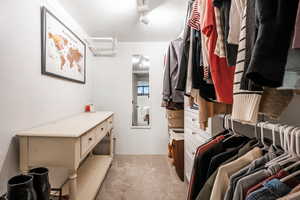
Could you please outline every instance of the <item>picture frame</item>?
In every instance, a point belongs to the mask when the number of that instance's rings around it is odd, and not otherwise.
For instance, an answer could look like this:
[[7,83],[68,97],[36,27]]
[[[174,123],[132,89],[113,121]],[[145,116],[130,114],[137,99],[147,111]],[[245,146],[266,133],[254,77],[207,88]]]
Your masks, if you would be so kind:
[[42,57],[41,62],[42,60],[42,74],[67,80],[83,84],[87,83],[86,82],[86,44],[69,28],[60,20],[52,13],[45,7],[41,7],[41,28],[42,26],[41,35],[42,43],[41,47]]

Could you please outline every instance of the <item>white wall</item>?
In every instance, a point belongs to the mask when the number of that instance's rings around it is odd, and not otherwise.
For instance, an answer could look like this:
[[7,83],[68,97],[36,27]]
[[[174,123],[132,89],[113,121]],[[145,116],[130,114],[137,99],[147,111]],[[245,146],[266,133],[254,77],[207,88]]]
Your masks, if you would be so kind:
[[[148,42],[144,43],[120,43],[118,49],[118,53],[116,57],[112,58],[97,58],[97,65],[94,69],[93,73],[94,77],[93,96],[94,102],[99,110],[111,110],[115,112],[114,131],[117,136],[116,152],[120,154],[165,154],[167,149],[168,136],[167,133],[167,122],[166,122],[164,109],[160,107],[161,103],[161,99],[163,72],[163,56],[168,44],[164,42]],[[150,81],[151,121],[152,125],[151,129],[131,129],[131,121],[132,107],[131,103],[132,93],[132,77],[131,73],[132,69],[132,65],[131,58],[133,54],[142,54],[150,57]]]
[[40,6],[49,3],[48,7],[53,12],[67,25],[76,33],[82,37],[86,34],[72,18],[53,0],[46,1],[36,0],[25,1],[17,0],[2,0],[0,8],[0,22],[1,26],[0,35],[0,118],[0,193],[5,192],[7,179],[17,173],[18,165],[18,145],[17,141],[14,137],[16,130],[27,128],[54,120],[77,113],[82,112],[84,105],[91,102],[91,72],[94,58],[87,49],[87,82],[85,85],[41,75],[41,71]]

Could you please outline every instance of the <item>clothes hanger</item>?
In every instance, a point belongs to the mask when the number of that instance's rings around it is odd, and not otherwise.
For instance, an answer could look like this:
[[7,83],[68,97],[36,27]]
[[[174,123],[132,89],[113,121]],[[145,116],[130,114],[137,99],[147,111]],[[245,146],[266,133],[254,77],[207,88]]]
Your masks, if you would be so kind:
[[229,124],[228,120],[227,120],[229,116],[230,115],[225,114],[223,120],[223,126],[224,130],[223,135],[225,138],[226,140],[227,138],[232,136],[232,132],[230,127]]
[[[290,149],[290,135],[291,133],[295,128],[296,127],[288,126],[287,127],[284,131],[285,138],[284,136],[285,145],[284,149],[286,153],[278,160],[277,159],[276,163],[279,163],[282,167],[283,163],[287,163],[285,162],[281,162],[284,161],[287,159],[291,158],[292,156]],[[289,162],[291,161],[290,159]]]
[[226,115],[225,113],[223,118],[223,122],[222,126],[223,124],[223,129],[226,130],[227,130],[226,123],[225,121],[227,113]]
[[[249,139],[248,137],[241,135],[236,132],[234,128],[234,120],[230,117],[232,116],[228,115],[226,117],[226,121],[229,128],[230,125],[228,124],[231,124],[231,128],[229,129],[230,133],[225,136],[229,135],[231,135],[222,141],[224,143],[231,141],[234,138],[240,138],[236,140],[240,141],[241,139],[242,138]],[[245,141],[246,143],[246,140]]]
[[297,156],[294,148],[292,148],[296,145],[293,144],[295,141],[294,137],[295,133],[300,129],[298,128],[294,128],[290,133],[289,139],[288,151],[290,155],[291,156],[287,159],[280,162],[279,161],[279,165],[283,166],[284,165],[288,163],[293,161],[297,161],[299,160],[298,156]]
[[300,170],[299,170],[295,172],[279,180],[282,182],[285,182],[291,179],[292,178],[297,176],[300,175]]
[[[298,170],[293,173],[279,180],[282,182],[285,182],[291,179],[292,178],[297,176],[300,175],[300,170]],[[284,170],[288,171],[297,166],[300,165],[300,161],[297,162],[290,166],[284,169]],[[296,154],[298,158],[298,160],[300,155],[296,152],[293,153],[297,153]],[[295,128],[298,129],[295,131],[299,132],[300,129],[299,128]],[[294,134],[291,135],[293,136],[298,135],[296,134],[298,133],[294,133]],[[297,140],[299,140],[298,136],[296,139]],[[296,151],[300,149],[298,147],[298,149]],[[291,149],[294,150],[296,149]],[[299,144],[299,141],[298,142]]]
[[297,138],[297,134],[299,130],[300,127],[298,127],[293,130],[295,131],[292,131],[291,136],[291,141],[290,148],[292,149],[290,149],[293,154],[296,155],[297,155],[297,148],[296,144]]
[[[299,160],[295,163],[285,168],[284,171],[288,171],[294,168],[295,167],[299,166],[300,164],[299,156],[300,156],[299,152],[299,148],[300,147],[296,146],[296,148],[291,150],[295,151],[293,152],[294,154],[298,159]],[[300,128],[297,128],[296,132],[295,130],[294,136],[296,136],[295,140],[296,141],[294,141],[296,145],[298,144],[296,143],[299,143],[299,137],[297,137],[297,136],[300,132]]]
[[258,133],[257,128],[259,123],[258,121],[255,125],[254,130],[256,139],[260,138],[258,137]]
[[296,140],[296,152],[299,157],[300,155],[300,145],[299,147],[300,143],[300,138],[299,140],[300,131],[299,131],[295,134]]
[[275,148],[276,144],[276,141],[275,128],[276,125],[274,124],[272,128],[272,135],[273,145]]
[[239,136],[240,135],[236,133],[234,129],[234,120],[231,118],[230,117],[232,131],[235,136]]
[[260,123],[261,125],[260,124],[261,132],[260,138],[261,136],[260,140],[261,138],[261,144],[262,142],[263,146],[267,146],[266,145],[264,141],[264,126],[269,123],[267,121],[265,122]]
[[264,165],[266,166],[270,166],[277,162],[279,160],[280,160],[287,155],[287,151],[285,147],[284,127],[285,128],[289,126],[285,125],[280,125],[279,123],[279,130],[280,140],[280,144],[283,149],[285,152],[281,155],[271,160]]
[[[265,125],[269,124],[269,122],[267,121],[265,122],[263,122],[261,126],[261,141],[263,145],[263,146],[262,150],[268,152],[270,146],[269,145],[265,143],[264,132]],[[273,145],[272,143],[271,145]]]

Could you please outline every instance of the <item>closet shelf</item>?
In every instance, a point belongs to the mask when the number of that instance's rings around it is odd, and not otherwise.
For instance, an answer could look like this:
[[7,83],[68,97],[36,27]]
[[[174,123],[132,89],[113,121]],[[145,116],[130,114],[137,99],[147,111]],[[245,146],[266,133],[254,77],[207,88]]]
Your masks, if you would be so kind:
[[[112,161],[113,160],[111,156],[96,155],[92,155],[87,158],[87,159],[78,170],[78,174],[77,182],[78,188],[77,195],[77,199],[82,200],[90,200],[95,199],[96,196],[106,176],[106,174],[111,165]],[[69,193],[69,185],[67,182],[63,188],[63,195],[68,195]]]

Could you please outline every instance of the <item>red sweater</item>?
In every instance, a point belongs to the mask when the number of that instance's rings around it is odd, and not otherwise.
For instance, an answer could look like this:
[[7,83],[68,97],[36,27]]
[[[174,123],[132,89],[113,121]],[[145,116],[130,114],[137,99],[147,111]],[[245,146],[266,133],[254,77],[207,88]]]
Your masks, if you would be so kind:
[[218,35],[216,27],[215,15],[214,8],[212,0],[206,0],[206,4],[204,21],[204,25],[202,28],[202,33],[206,35],[208,39],[206,46],[208,50],[209,54],[210,69],[212,78],[215,88],[217,97],[217,101],[228,104],[233,104],[233,83],[234,77],[235,67],[229,66],[227,64],[226,58],[221,58],[215,55],[214,51],[216,46],[217,40]]

